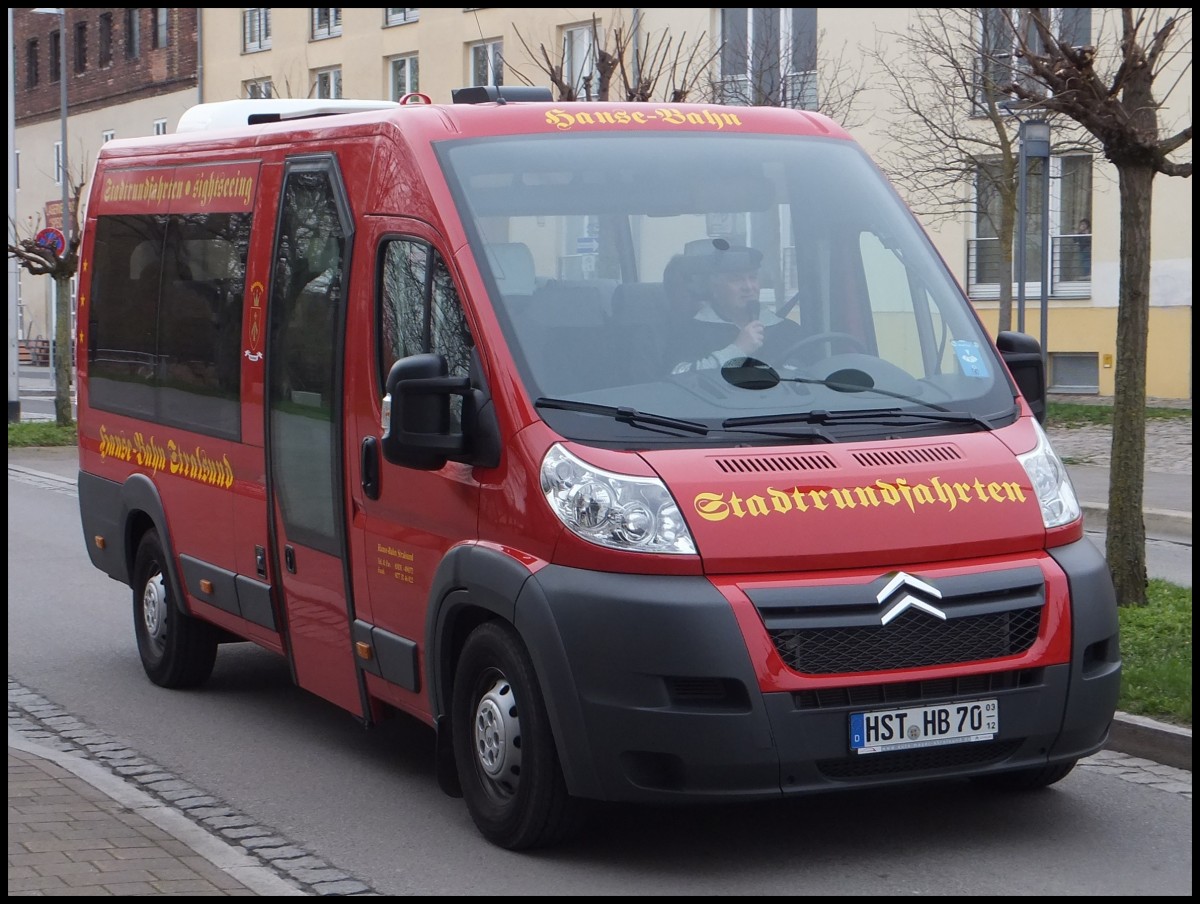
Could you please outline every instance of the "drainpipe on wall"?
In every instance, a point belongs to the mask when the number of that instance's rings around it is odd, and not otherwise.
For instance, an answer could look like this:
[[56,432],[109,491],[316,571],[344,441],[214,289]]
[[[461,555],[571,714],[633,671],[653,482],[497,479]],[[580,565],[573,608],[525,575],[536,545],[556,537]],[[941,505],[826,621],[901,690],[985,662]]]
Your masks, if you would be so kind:
[[197,85],[197,103],[204,103],[203,82],[203,9],[198,7],[196,11],[197,59],[196,69]]

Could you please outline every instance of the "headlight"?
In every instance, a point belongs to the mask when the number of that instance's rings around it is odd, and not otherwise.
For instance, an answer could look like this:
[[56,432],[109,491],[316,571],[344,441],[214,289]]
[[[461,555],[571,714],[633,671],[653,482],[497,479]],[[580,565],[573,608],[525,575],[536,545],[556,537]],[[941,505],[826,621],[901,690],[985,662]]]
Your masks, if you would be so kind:
[[541,487],[552,510],[569,529],[582,538],[598,545],[621,550],[676,554],[696,554],[695,545],[674,501],[661,480],[611,473],[589,465],[569,453],[558,443],[547,452],[541,466]]
[[1034,449],[1028,453],[1018,456],[1030,479],[1040,505],[1044,525],[1047,529],[1061,526],[1076,520],[1080,515],[1080,507],[1065,466],[1054,451],[1040,424],[1033,422],[1038,440]]

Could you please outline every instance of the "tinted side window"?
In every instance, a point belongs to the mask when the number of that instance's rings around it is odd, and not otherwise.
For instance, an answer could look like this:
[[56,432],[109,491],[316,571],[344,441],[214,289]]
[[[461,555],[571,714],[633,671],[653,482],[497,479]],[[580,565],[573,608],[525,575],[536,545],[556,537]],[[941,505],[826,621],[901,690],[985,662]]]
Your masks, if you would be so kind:
[[[379,385],[384,387],[388,372],[397,359],[418,353],[436,352],[445,356],[450,376],[469,376],[473,341],[458,294],[445,262],[435,248],[420,240],[396,239],[385,243],[382,250],[380,321]],[[452,416],[456,424],[461,412],[461,397],[452,396]]]
[[252,218],[248,212],[174,215],[120,215],[100,217],[97,222],[89,315],[88,357],[90,403],[94,407],[220,437],[240,439],[240,348],[245,272]]
[[324,164],[302,164],[285,177],[273,274],[268,354],[270,422],[270,452],[276,489],[289,538],[335,556],[339,551],[340,522],[335,481],[337,445],[336,414],[340,407],[338,374],[344,279],[350,236],[347,222],[343,221],[332,173]]

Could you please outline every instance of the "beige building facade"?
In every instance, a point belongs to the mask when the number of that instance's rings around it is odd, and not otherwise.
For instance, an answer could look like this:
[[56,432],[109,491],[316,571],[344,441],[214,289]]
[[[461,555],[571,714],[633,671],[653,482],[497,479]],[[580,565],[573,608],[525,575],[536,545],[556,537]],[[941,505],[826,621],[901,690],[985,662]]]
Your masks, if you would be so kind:
[[[593,13],[603,44],[620,33],[627,38],[630,56],[652,53],[670,37],[669,58],[690,59],[692,76],[703,61],[711,63],[691,84],[690,100],[738,102],[728,90],[752,84],[754,72],[738,72],[739,58],[732,51],[772,28],[791,64],[772,90],[785,104],[821,108],[823,86],[836,75],[858,79],[861,89],[846,120],[856,138],[888,169],[889,136],[901,106],[869,63],[869,49],[879,48],[899,68],[906,64],[893,37],[907,30],[918,10],[874,8],[692,9],[354,8],[205,8],[198,10],[198,85],[194,90],[144,101],[122,113],[122,123],[104,119],[104,111],[80,115],[72,120],[72,134],[99,137],[108,125],[124,137],[145,128],[144,120],[166,118],[172,130],[188,103],[251,97],[331,97],[398,100],[410,92],[448,103],[452,88],[476,84],[549,85],[543,53],[563,68],[563,80],[581,89],[594,66],[591,31]],[[1052,392],[1114,394],[1119,268],[1119,200],[1116,170],[1101,156],[1092,156],[1081,169],[1079,160],[1051,162],[1049,269],[1054,275],[1045,290],[1044,334]],[[1190,179],[1160,176],[1155,179],[1147,394],[1158,398],[1191,399],[1192,192]],[[992,248],[977,216],[925,223],[937,246],[993,333],[998,324],[998,285],[983,264]],[[1159,115],[1164,127],[1191,125],[1190,19],[1177,41],[1187,52],[1171,61],[1155,86],[1179,83]],[[1043,338],[1042,289],[1040,280],[1025,283],[1024,331]],[[1119,22],[1111,9],[1077,10],[1096,41],[1110,40]],[[18,148],[52,147],[57,121],[18,130]],[[656,100],[682,80],[683,62],[660,79]],[[99,142],[79,150],[93,160]],[[29,196],[54,197],[51,185]],[[624,100],[618,84],[609,99]],[[1077,224],[1086,210],[1087,227]]]

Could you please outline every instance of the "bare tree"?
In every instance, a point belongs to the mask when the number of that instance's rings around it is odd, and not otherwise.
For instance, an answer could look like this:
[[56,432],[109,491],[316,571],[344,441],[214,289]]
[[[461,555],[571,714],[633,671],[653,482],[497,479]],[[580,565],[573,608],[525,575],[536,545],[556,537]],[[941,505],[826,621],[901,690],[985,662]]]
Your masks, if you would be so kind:
[[1120,267],[1113,431],[1106,556],[1122,605],[1145,605],[1147,581],[1143,511],[1146,379],[1151,263],[1152,188],[1155,175],[1190,177],[1193,163],[1173,158],[1192,141],[1191,122],[1178,129],[1160,124],[1160,111],[1173,89],[1191,77],[1191,11],[1119,8],[1119,35],[1104,36],[1102,30],[1094,46],[1073,46],[1057,37],[1042,9],[1022,8],[1013,28],[1020,75],[1007,88],[1030,108],[1060,114],[1072,119],[1094,136],[1117,172],[1120,203]]
[[[881,162],[891,179],[905,191],[907,201],[926,221],[959,220],[968,215],[978,215],[986,235],[976,242],[972,264],[979,281],[998,284],[998,331],[1012,330],[1013,248],[1017,229],[1019,174],[1018,120],[1011,111],[1004,85],[1011,80],[1011,60],[999,65],[980,65],[995,56],[989,18],[979,8],[920,8],[914,11],[909,27],[901,33],[880,33],[876,47],[869,53],[894,100],[897,115],[888,119]],[[1067,116],[1050,116],[1057,154],[1095,146]],[[1001,36],[1010,47],[1011,32]]]
[[[577,84],[566,68],[566,46],[561,44],[552,51],[542,42],[535,51],[514,24],[514,29],[533,65],[548,77],[559,101],[568,102],[583,100],[607,101],[613,99],[614,83],[621,99],[632,102],[662,100],[677,103],[685,102],[704,78],[717,52],[706,49],[705,34],[690,42],[685,31],[677,40],[666,28],[656,35],[644,30],[640,15],[636,15],[631,27],[618,22],[604,34],[595,16],[591,19],[591,39],[586,58],[580,61],[581,76]],[[506,60],[509,69],[526,85],[533,82]]]
[[81,193],[85,182],[82,166],[80,176],[68,185],[69,210],[63,210],[63,233],[66,238],[64,247],[58,248],[38,241],[38,236],[44,224],[40,214],[23,225],[10,220],[11,234],[15,241],[7,246],[9,257],[16,260],[19,266],[32,276],[48,276],[54,281],[56,296],[60,301],[56,306],[52,365],[55,375],[55,418],[59,425],[68,426],[74,422],[71,400],[73,338],[71,327],[71,281],[77,272],[81,239],[80,207]]

